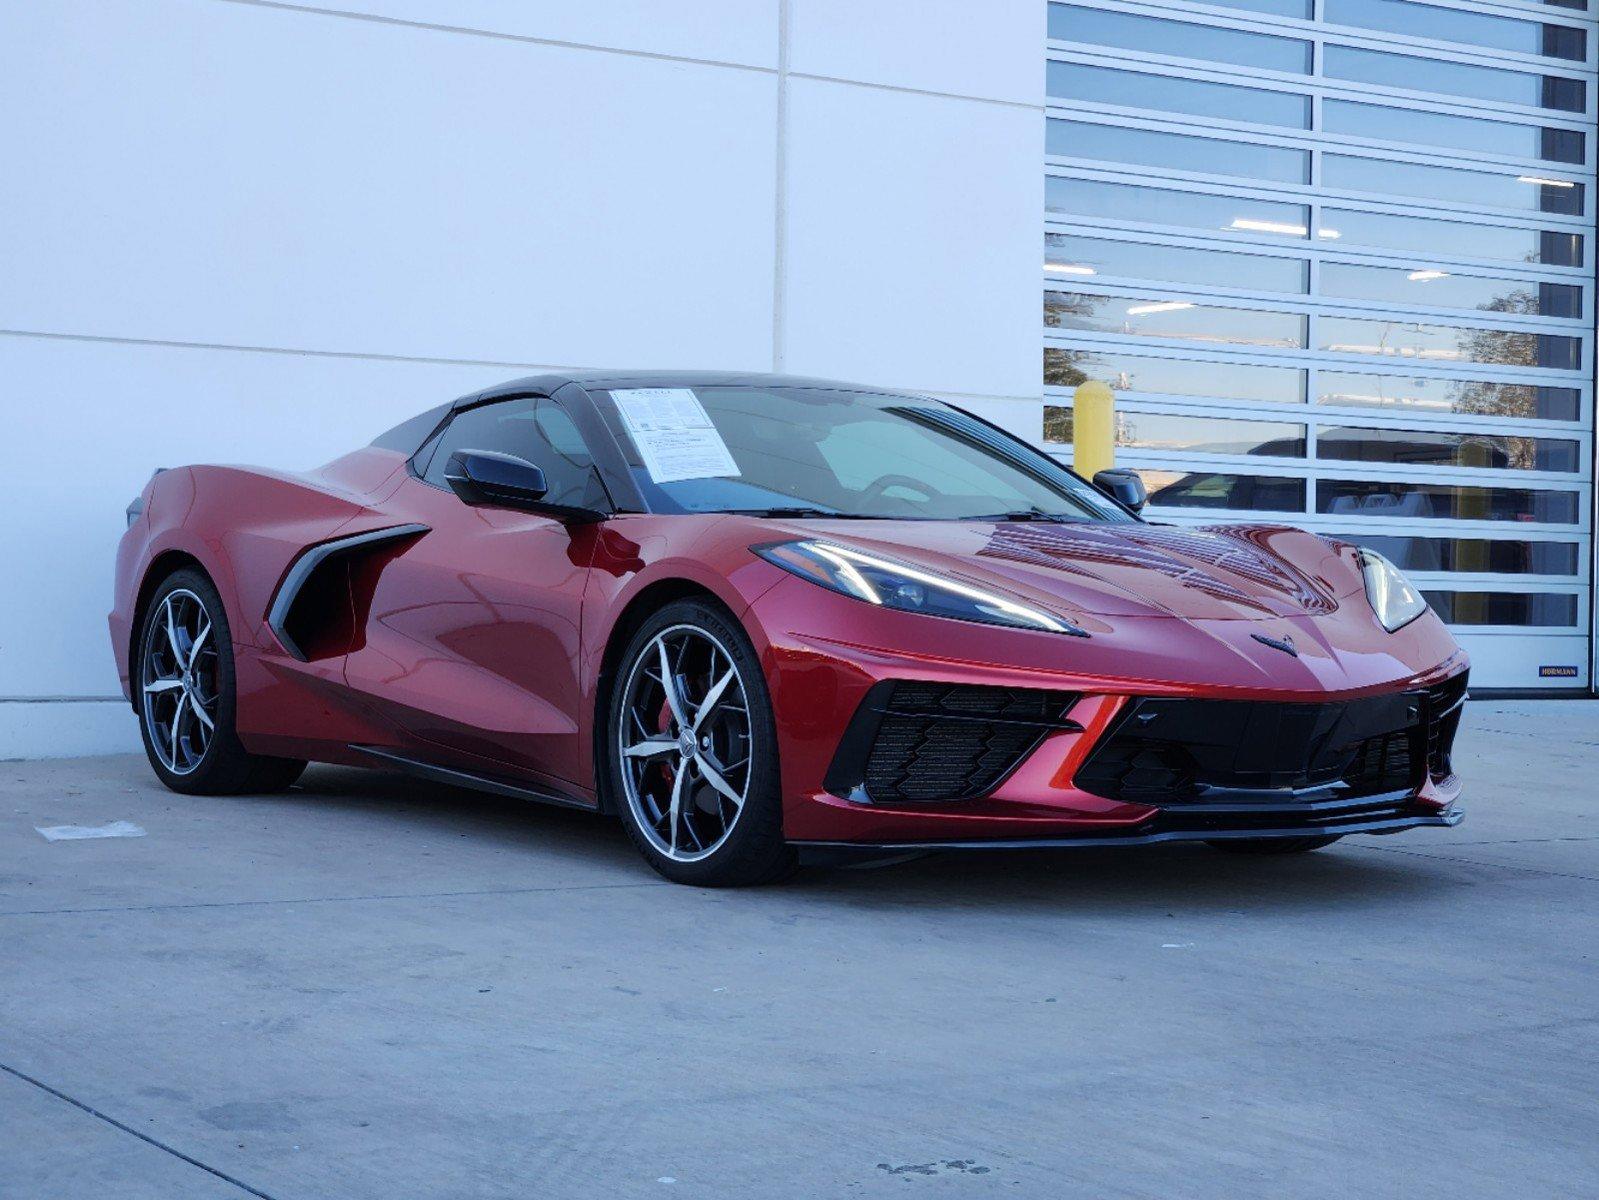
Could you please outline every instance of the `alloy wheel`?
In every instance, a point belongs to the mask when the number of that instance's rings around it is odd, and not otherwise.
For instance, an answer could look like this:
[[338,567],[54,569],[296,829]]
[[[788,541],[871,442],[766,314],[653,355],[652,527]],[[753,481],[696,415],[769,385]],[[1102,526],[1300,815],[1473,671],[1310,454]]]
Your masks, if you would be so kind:
[[678,862],[695,862],[710,856],[728,840],[745,806],[750,787],[753,744],[747,694],[738,666],[722,642],[697,625],[678,624],[658,632],[636,655],[626,681],[615,734],[625,798],[639,827],[656,851]]
[[213,623],[199,595],[181,587],[168,593],[161,601],[147,630],[141,669],[141,710],[151,745],[162,766],[175,775],[188,775],[201,764],[214,737],[220,698],[218,683],[218,652],[212,639]]

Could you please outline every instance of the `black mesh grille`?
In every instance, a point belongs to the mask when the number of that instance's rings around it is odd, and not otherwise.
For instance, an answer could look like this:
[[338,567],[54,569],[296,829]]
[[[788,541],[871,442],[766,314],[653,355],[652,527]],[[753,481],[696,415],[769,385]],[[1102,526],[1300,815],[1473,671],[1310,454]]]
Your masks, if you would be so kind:
[[[854,774],[873,803],[942,802],[980,797],[995,788],[1051,729],[1061,727],[1063,715],[1076,696],[1058,691],[901,681],[873,691],[855,722],[870,739],[864,762],[853,768],[835,762],[836,777]],[[841,747],[840,758],[848,758],[848,747]]]
[[1077,772],[1076,786],[1106,797],[1155,805],[1177,805],[1231,799],[1270,801],[1323,790],[1351,799],[1414,790],[1422,784],[1424,770],[1436,778],[1449,774],[1449,753],[1465,692],[1464,673],[1428,690],[1322,704],[1249,702],[1182,698],[1144,698],[1131,701],[1113,730]]
[[1428,726],[1427,759],[1429,774],[1435,779],[1443,779],[1453,775],[1452,750],[1467,694],[1468,675],[1464,672],[1429,689],[1428,694],[1429,722]]

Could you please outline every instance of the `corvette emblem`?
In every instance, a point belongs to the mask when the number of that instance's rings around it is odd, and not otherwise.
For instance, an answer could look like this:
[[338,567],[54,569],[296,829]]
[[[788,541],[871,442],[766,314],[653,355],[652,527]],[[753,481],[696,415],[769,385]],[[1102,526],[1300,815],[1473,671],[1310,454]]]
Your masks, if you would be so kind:
[[1251,634],[1253,639],[1265,645],[1283,652],[1297,658],[1298,653],[1291,636],[1286,636],[1280,640],[1258,633]]

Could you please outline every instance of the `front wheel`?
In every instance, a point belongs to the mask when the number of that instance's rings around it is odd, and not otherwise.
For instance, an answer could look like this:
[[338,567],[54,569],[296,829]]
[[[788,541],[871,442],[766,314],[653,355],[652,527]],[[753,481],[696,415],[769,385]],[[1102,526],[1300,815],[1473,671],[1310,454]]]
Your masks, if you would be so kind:
[[656,872],[675,882],[704,886],[735,886],[770,882],[792,872],[797,858],[784,841],[774,715],[759,663],[744,631],[718,608],[699,600],[682,600],[663,607],[634,634],[624,652],[609,709],[605,753],[610,782],[628,834]]
[[196,569],[184,568],[165,579],[149,601],[143,620],[133,682],[144,747],[155,773],[170,790],[192,794],[225,794],[278,791],[290,786],[305,768],[306,762],[249,754],[235,734],[236,695],[231,635],[221,599],[210,579]]

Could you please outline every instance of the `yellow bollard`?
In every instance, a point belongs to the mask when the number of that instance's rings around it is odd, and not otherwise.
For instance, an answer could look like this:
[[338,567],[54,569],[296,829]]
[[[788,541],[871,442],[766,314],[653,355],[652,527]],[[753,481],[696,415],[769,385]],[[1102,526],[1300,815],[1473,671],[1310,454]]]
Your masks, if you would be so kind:
[[1106,383],[1090,379],[1079,385],[1073,393],[1073,466],[1077,473],[1091,481],[1096,473],[1114,466],[1115,444],[1114,392]]

